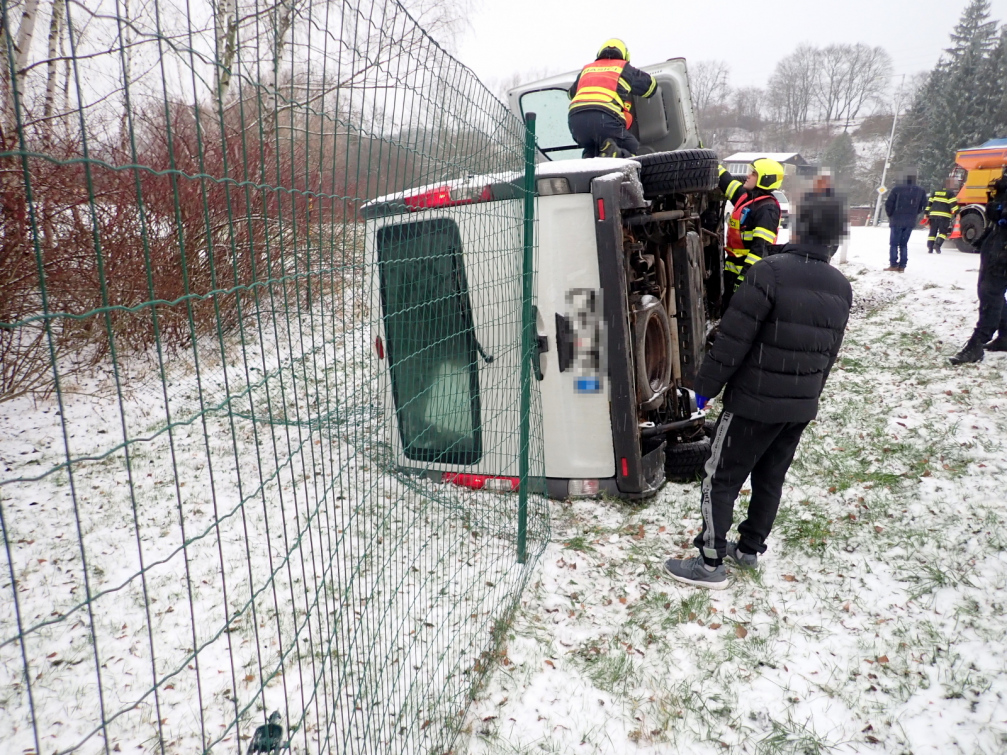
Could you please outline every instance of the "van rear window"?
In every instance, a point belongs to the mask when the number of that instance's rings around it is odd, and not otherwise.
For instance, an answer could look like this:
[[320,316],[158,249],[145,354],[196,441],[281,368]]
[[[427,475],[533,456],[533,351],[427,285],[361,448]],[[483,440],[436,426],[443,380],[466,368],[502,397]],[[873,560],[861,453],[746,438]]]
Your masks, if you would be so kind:
[[377,245],[386,347],[397,420],[405,456],[416,461],[465,465],[477,463],[482,456],[477,346],[459,231],[453,220],[442,218],[425,221],[387,226],[377,231]]

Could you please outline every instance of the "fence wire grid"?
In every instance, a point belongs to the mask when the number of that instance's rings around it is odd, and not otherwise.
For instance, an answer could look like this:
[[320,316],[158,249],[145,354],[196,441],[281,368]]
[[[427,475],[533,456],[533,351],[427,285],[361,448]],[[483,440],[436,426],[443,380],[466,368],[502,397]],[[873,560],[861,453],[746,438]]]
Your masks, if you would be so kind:
[[0,574],[0,741],[9,753],[334,753],[450,753],[470,699],[486,672],[531,568],[549,537],[548,510],[533,480],[543,477],[540,413],[529,366],[531,212],[525,126],[417,23],[409,5],[389,0],[0,0],[0,519],[4,548]]

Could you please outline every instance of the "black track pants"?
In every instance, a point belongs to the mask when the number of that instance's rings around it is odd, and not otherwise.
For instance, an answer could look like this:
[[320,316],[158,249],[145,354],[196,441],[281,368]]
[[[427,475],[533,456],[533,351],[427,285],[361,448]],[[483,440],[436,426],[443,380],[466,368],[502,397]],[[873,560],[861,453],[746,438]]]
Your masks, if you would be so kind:
[[702,485],[702,505],[703,527],[694,542],[708,564],[720,564],[726,553],[726,535],[732,524],[734,503],[745,480],[751,475],[751,496],[747,519],[738,526],[740,549],[750,553],[765,553],[765,543],[777,515],[784,481],[807,423],[765,423],[740,417],[724,411],[718,421],[712,443],[712,455],[705,468],[706,475]]
[[568,123],[572,135],[576,143],[583,148],[583,158],[598,157],[601,146],[610,138],[616,146],[636,156],[640,148],[639,142],[633,134],[626,130],[624,121],[614,114],[595,109],[574,110],[569,114]]

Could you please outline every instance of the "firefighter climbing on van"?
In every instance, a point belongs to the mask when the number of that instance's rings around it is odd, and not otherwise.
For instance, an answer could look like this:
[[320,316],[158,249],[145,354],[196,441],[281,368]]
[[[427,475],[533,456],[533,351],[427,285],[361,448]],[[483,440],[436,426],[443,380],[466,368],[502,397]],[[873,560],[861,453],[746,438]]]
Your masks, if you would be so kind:
[[924,211],[925,220],[929,220],[928,252],[940,254],[942,246],[952,225],[952,220],[958,209],[954,180],[949,178],[945,182],[945,188],[935,191],[930,197]]
[[720,165],[719,188],[734,206],[729,221],[725,247],[724,280],[724,309],[749,268],[769,253],[771,245],[775,244],[780,223],[781,211],[779,203],[772,192],[781,186],[784,176],[784,168],[779,162],[766,158],[759,158],[751,163],[751,170],[744,182],[736,179]]
[[650,98],[654,93],[658,84],[651,76],[629,64],[630,54],[624,42],[614,38],[605,42],[598,52],[596,61],[584,67],[569,90],[570,104],[568,114],[569,129],[575,141],[583,150],[583,157],[630,157],[638,154],[640,147],[639,141],[629,130],[633,123],[630,95]]

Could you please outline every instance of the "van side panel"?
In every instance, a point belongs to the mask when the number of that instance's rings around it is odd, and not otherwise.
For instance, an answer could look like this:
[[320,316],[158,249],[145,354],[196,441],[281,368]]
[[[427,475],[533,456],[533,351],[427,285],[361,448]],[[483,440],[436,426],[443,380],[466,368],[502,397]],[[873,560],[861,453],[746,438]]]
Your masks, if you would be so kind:
[[556,315],[569,316],[568,293],[579,290],[601,290],[595,229],[593,197],[588,193],[540,197],[536,201],[538,244],[536,302],[539,312],[539,332],[547,335],[549,348],[541,359],[543,378],[540,385],[543,415],[546,475],[551,478],[606,478],[616,475],[609,403],[609,384],[606,375],[600,392],[588,393],[575,391],[575,371],[559,372]]

